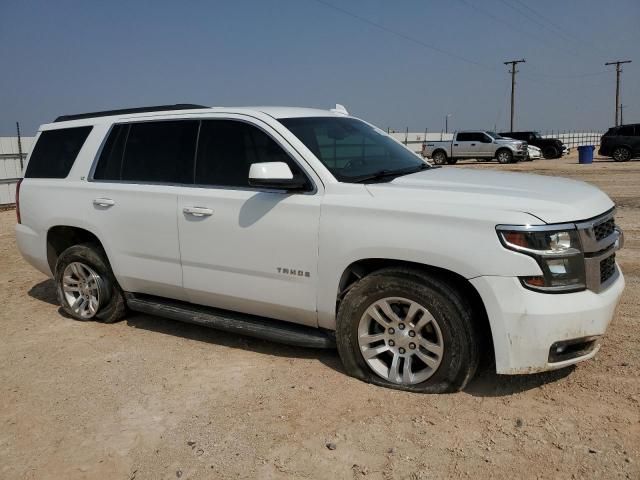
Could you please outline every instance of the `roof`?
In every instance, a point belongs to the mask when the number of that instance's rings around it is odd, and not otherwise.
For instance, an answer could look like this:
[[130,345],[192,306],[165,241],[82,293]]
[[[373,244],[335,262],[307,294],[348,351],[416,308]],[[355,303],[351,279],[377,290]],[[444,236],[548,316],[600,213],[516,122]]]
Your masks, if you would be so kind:
[[112,110],[58,116],[53,123],[69,122],[76,120],[86,120],[94,118],[109,117],[125,117],[130,118],[134,117],[138,114],[149,113],[157,115],[163,115],[175,112],[184,113],[197,113],[199,114],[227,112],[232,113],[254,113],[258,112],[266,114],[276,119],[297,117],[340,116],[345,116],[335,111],[311,108],[276,106],[254,106],[232,107],[209,107],[193,104],[176,104]]

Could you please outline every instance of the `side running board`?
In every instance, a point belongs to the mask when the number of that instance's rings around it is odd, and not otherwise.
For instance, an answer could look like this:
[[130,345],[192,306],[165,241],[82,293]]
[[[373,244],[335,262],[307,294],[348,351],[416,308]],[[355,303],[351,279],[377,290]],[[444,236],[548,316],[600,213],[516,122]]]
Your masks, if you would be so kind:
[[127,304],[130,309],[138,312],[165,317],[171,319],[205,326],[224,331],[295,346],[314,348],[335,348],[335,340],[333,334],[324,330],[289,323],[231,311],[201,306],[193,304],[146,295],[125,293]]

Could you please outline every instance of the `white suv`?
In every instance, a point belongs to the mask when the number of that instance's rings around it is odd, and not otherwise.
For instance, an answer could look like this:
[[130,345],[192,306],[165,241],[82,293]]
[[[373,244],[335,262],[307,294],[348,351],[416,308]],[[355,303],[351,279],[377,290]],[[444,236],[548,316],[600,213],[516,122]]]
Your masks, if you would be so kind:
[[117,321],[130,309],[297,345],[337,348],[349,375],[380,385],[420,392],[444,392],[462,389],[475,372],[481,354],[494,354],[497,373],[527,373],[562,367],[594,356],[625,285],[614,253],[622,244],[622,232],[614,225],[614,204],[602,191],[584,183],[557,178],[431,166],[381,130],[336,108],[331,111],[286,107],[218,108],[177,105],[66,116],[41,127],[19,191],[17,238],[21,254],[39,270],[54,278],[60,303],[67,313],[78,320]]

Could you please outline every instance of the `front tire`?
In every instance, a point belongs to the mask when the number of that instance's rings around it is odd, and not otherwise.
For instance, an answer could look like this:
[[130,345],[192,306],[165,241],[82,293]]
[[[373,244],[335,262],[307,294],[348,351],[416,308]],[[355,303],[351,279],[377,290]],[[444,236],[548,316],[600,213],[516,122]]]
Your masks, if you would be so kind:
[[502,149],[497,152],[496,157],[497,161],[502,164],[506,164],[514,162],[513,161],[513,155],[511,151],[507,149]]
[[612,158],[617,162],[625,162],[630,160],[631,156],[631,152],[628,148],[624,147],[616,147],[612,153]]
[[112,323],[121,319],[126,312],[126,305],[123,294],[112,272],[105,255],[101,248],[93,244],[87,243],[72,246],[63,251],[58,258],[55,269],[55,280],[57,296],[62,309],[70,316],[78,320],[84,321],[93,319],[106,323]]
[[385,387],[420,393],[444,393],[462,390],[475,373],[479,359],[478,337],[474,329],[472,309],[452,284],[416,270],[394,268],[380,270],[365,277],[349,290],[338,308],[336,339],[339,353],[348,374],[364,381]]

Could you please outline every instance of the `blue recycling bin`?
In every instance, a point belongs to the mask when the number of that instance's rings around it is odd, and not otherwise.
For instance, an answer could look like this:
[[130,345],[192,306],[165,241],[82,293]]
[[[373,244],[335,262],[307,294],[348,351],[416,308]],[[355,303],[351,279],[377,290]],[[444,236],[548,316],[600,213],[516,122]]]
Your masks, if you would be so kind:
[[596,147],[592,145],[587,145],[578,147],[579,159],[579,164],[591,164],[593,161],[593,153]]

